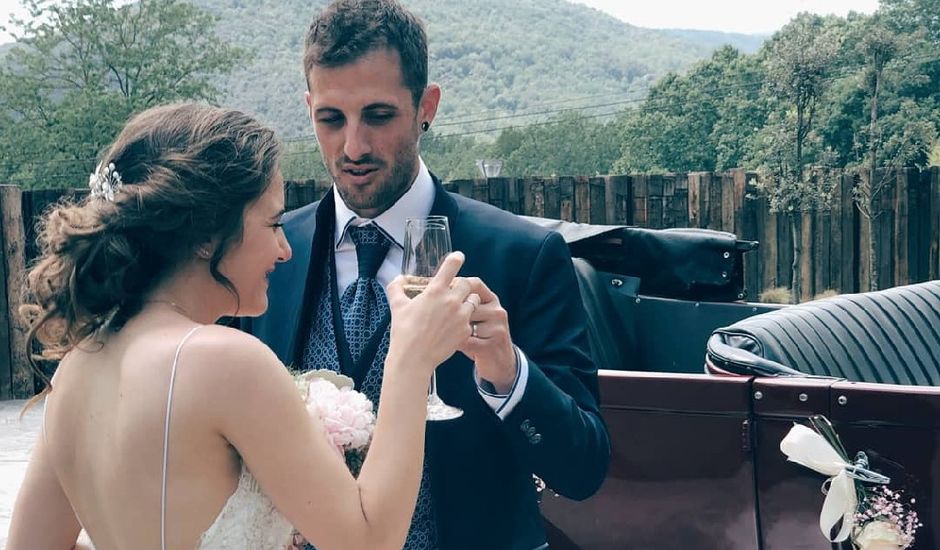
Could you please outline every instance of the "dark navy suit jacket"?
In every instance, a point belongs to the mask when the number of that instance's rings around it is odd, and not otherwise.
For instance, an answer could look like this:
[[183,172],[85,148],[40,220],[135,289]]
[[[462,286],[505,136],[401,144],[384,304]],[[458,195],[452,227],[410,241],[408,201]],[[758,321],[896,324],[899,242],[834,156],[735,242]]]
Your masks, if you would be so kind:
[[[497,549],[530,550],[547,546],[532,475],[537,474],[552,491],[573,499],[585,499],[598,489],[606,475],[610,452],[608,433],[599,413],[596,367],[590,359],[584,312],[567,246],[559,234],[545,230],[495,207],[446,192],[435,178],[436,193],[431,214],[449,216],[454,249],[464,252],[467,259],[459,275],[479,277],[495,292],[508,315],[512,340],[529,358],[529,376],[523,398],[503,421],[479,395],[473,376],[473,364],[459,352],[437,369],[439,393],[445,401],[466,411],[460,419],[428,424],[429,466],[441,549]],[[293,260],[279,266],[270,278],[269,308],[263,316],[244,320],[243,327],[269,345],[285,364],[299,367],[321,281],[322,268],[333,243],[335,210],[332,192],[321,201],[286,214],[283,226],[293,251]]]

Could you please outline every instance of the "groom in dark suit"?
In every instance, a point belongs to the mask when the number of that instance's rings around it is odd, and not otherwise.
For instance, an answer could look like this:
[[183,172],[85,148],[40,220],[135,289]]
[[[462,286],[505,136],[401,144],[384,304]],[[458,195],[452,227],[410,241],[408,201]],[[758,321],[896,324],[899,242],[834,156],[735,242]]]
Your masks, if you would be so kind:
[[428,83],[426,34],[419,20],[393,0],[340,0],[327,7],[312,23],[306,39],[304,62],[308,88],[306,101],[326,167],[334,179],[333,189],[320,201],[285,215],[283,227],[294,252],[293,261],[280,265],[271,278],[268,313],[247,323],[248,329],[272,347],[284,363],[302,369],[333,368],[354,376],[358,388],[377,401],[388,340],[388,307],[382,288],[400,272],[405,218],[432,215],[448,216],[454,249],[467,255],[461,276],[469,277],[482,302],[472,317],[473,335],[461,350],[436,370],[442,400],[465,411],[460,419],[429,423],[425,471],[406,550],[497,549],[529,550],[547,547],[533,475],[540,477],[552,491],[574,499],[586,499],[598,489],[606,474],[610,451],[608,434],[599,413],[596,368],[589,356],[584,314],[567,246],[561,237],[493,207],[446,192],[418,155],[420,138],[433,122],[441,95],[440,87]]

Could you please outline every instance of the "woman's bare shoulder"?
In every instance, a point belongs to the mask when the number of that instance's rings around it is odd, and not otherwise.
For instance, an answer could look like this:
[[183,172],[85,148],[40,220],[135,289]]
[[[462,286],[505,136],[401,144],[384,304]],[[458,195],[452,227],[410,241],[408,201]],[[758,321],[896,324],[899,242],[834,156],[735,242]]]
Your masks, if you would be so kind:
[[273,384],[282,385],[290,382],[287,370],[271,349],[254,336],[232,328],[218,325],[207,325],[197,331],[183,349],[180,360],[198,364],[202,383],[209,384],[213,393],[233,393],[232,397],[242,394],[260,391]]
[[249,368],[284,368],[276,356],[270,348],[254,336],[236,329],[219,325],[207,325],[200,328],[187,343],[183,352],[193,358],[197,359],[211,369],[215,368],[224,369],[229,372],[234,369]]

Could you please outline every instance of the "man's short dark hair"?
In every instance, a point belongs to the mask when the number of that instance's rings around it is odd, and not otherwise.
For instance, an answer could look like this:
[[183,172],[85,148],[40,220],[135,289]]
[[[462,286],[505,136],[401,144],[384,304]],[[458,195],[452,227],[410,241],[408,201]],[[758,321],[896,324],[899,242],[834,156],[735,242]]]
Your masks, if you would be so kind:
[[354,62],[376,49],[387,48],[399,54],[403,83],[412,93],[415,106],[419,103],[428,82],[428,56],[426,31],[419,19],[395,0],[337,0],[324,9],[312,22],[306,35],[304,58],[304,71],[310,88],[309,73],[315,66],[338,67]]

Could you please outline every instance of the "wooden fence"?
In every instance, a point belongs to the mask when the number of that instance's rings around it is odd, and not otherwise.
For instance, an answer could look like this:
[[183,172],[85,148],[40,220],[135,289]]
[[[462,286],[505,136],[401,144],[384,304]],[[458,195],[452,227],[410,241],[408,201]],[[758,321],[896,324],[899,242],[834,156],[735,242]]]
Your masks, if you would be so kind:
[[[759,249],[745,256],[745,281],[751,300],[768,288],[791,286],[792,242],[787,215],[770,213],[767,199],[756,197],[756,173],[735,170],[721,173],[700,172],[683,174],[586,177],[558,177],[498,178],[453,181],[444,185],[450,190],[519,214],[595,224],[621,224],[652,228],[693,227],[732,232],[742,239],[760,241]],[[940,166],[924,170],[904,169],[890,176],[894,183],[883,191],[871,236],[853,199],[854,177],[849,174],[835,174],[830,207],[798,214],[802,228],[802,259],[800,267],[803,283],[803,300],[830,289],[843,293],[868,290],[868,238],[874,238],[879,255],[879,288],[940,278]],[[297,208],[318,199],[330,187],[320,181],[288,182],[287,193],[288,208]]]
[[[792,249],[787,216],[770,213],[766,199],[754,198],[756,174],[736,170],[720,173],[701,172],[684,174],[587,177],[541,177],[459,180],[444,184],[450,190],[519,214],[595,224],[622,224],[653,228],[692,227],[728,231],[742,239],[760,241],[759,249],[745,256],[745,283],[752,301],[765,289],[790,286]],[[912,169],[897,171],[891,178],[894,182],[880,198],[881,212],[870,235],[853,200],[854,179],[850,174],[837,176],[830,208],[798,214],[802,225],[802,272],[804,300],[827,289],[844,293],[868,290],[868,239],[874,239],[880,257],[879,288],[940,278],[940,166],[920,171]],[[13,186],[0,186],[0,214],[2,218],[0,283],[0,399],[32,395],[34,382],[27,365],[26,328],[15,313],[20,305],[25,266],[36,254],[34,224],[41,211],[64,196],[84,191],[23,191]],[[330,187],[321,181],[287,182],[286,197],[288,210],[318,200]]]

